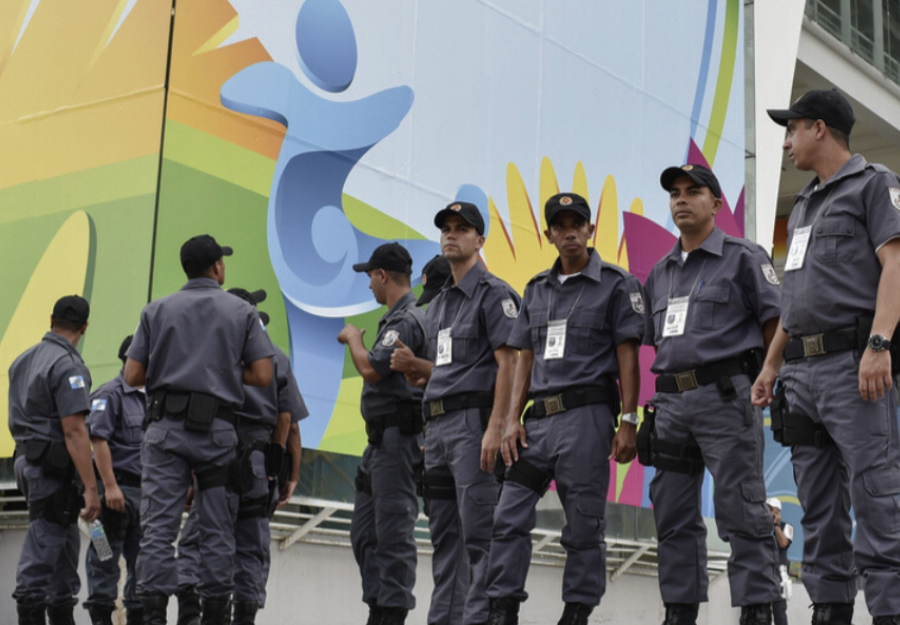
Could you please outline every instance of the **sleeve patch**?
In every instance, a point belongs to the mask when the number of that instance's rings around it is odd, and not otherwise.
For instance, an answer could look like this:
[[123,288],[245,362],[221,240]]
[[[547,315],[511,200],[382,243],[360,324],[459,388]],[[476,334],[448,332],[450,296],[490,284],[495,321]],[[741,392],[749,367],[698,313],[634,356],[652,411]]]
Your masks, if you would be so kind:
[[69,381],[71,389],[75,389],[84,388],[85,384],[83,376],[79,375],[69,377]]
[[108,399],[96,399],[92,401],[91,410],[92,412],[105,411],[107,407]]
[[900,188],[891,187],[888,189],[889,193],[890,199],[894,207],[898,210],[900,210]]
[[645,315],[645,306],[640,292],[634,292],[629,294],[631,305],[634,312],[641,315]]
[[389,329],[391,330],[387,330],[381,342],[383,347],[391,347],[396,343],[400,336],[397,330]]
[[763,274],[767,282],[771,284],[776,286],[781,285],[774,267],[769,263],[765,263],[760,265]]
[[516,318],[518,315],[518,311],[515,302],[512,298],[508,298],[501,301],[503,313],[509,318]]

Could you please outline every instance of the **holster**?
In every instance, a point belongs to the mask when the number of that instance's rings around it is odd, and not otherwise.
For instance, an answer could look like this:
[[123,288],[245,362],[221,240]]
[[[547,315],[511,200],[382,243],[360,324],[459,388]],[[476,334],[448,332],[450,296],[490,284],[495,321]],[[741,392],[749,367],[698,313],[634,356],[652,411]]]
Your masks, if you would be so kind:
[[774,394],[774,398],[770,407],[770,416],[771,428],[773,435],[775,441],[784,445],[784,416],[787,412],[787,406],[786,393],[784,385],[780,384]]
[[361,467],[358,467],[355,479],[355,487],[358,492],[362,492],[371,496],[372,494],[371,476],[363,471]]
[[293,455],[289,450],[285,450],[282,461],[280,470],[277,476],[279,487],[283,486],[289,482],[293,468]]
[[653,460],[652,440],[655,427],[656,410],[654,406],[648,403],[644,406],[643,420],[636,436],[635,445],[639,463],[644,466],[652,466]]
[[41,518],[53,523],[66,527],[71,525],[77,521],[79,513],[84,504],[84,499],[80,489],[73,479],[63,484],[51,495],[43,499],[35,501],[28,506],[29,516],[29,521],[33,521]]
[[71,479],[74,475],[74,466],[65,444],[47,440],[37,440],[33,439],[25,442],[25,452],[26,460],[30,463],[40,465],[42,472],[45,476],[65,480]]
[[553,479],[553,474],[550,472],[544,472],[540,470],[526,460],[520,457],[518,461],[510,467],[505,469],[505,481],[514,482],[518,483],[532,490],[542,496],[546,493]]
[[108,507],[105,498],[102,499],[101,518],[106,535],[110,541],[117,540],[124,540],[127,532],[127,524],[128,520],[127,509],[130,504],[126,500],[126,512],[120,512],[113,510]]
[[238,447],[235,458],[229,465],[230,479],[233,492],[235,492],[240,495],[248,492],[252,490],[255,479],[252,464],[252,454],[255,449],[253,446],[240,444]]
[[823,424],[814,422],[811,418],[802,413],[790,411],[786,398],[785,386],[780,385],[770,408],[771,424],[774,439],[786,448],[795,445],[812,445],[818,448],[823,448],[833,444],[833,440]]
[[265,450],[266,468],[267,477],[276,478],[284,471],[284,461],[287,453],[284,447],[276,443],[269,442],[266,446]]

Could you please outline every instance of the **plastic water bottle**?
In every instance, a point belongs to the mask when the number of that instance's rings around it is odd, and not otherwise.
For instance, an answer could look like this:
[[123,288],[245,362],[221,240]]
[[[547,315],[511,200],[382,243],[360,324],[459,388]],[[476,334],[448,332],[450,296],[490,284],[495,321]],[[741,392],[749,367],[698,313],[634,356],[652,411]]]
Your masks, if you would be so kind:
[[113,553],[108,539],[103,526],[99,519],[95,519],[89,526],[89,533],[92,544],[98,556],[101,561],[107,561],[113,557]]

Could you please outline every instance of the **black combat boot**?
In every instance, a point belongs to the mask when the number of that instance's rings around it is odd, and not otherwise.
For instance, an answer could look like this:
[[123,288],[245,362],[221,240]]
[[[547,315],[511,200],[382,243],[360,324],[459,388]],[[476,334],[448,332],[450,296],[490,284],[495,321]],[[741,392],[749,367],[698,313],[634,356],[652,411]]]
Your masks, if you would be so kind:
[[211,597],[202,599],[203,610],[202,610],[201,625],[231,625],[231,605],[230,596],[226,595],[221,597]]
[[255,621],[255,617],[259,608],[258,602],[252,601],[239,601],[235,600],[233,604],[233,616],[232,625],[254,625]]
[[384,607],[382,610],[382,616],[381,625],[404,625],[409,609],[397,607]]
[[47,614],[49,625],[75,625],[73,612],[74,608],[73,606],[47,606]]
[[143,609],[143,625],[166,625],[168,596],[159,594],[153,594],[151,595],[142,595],[140,598]]
[[879,616],[875,617],[873,621],[873,625],[900,625],[900,615],[894,615],[892,616]]
[[88,611],[93,625],[113,625],[112,620],[112,615],[115,609],[115,605],[97,605],[95,604],[88,607]]
[[490,599],[490,609],[488,619],[486,625],[518,625],[518,615],[520,602],[511,598]]
[[383,613],[383,609],[373,602],[368,604],[369,606],[369,616],[366,625],[382,625]]
[[178,602],[178,616],[177,625],[200,625],[201,606],[200,597],[194,589],[179,590],[177,594]]
[[772,625],[772,613],[771,604],[756,604],[742,607],[739,621],[740,625]]
[[587,625],[588,618],[595,607],[581,603],[567,602],[562,615],[557,625]]
[[44,604],[28,603],[17,603],[18,625],[46,625],[46,621],[45,614],[46,608]]
[[815,603],[813,606],[812,625],[852,625],[852,619],[854,608],[854,604],[850,603]]
[[143,608],[133,608],[127,610],[126,619],[126,625],[143,625]]
[[662,625],[695,625],[699,610],[699,604],[685,604],[673,603],[671,604],[666,604],[666,614],[665,619]]

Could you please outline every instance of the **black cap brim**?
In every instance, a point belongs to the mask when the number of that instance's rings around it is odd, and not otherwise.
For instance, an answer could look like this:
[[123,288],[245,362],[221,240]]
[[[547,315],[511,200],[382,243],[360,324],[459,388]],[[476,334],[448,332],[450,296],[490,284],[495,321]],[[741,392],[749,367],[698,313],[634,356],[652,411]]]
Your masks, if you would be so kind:
[[455,215],[460,217],[467,223],[476,229],[480,235],[483,235],[483,226],[468,219],[466,217],[461,211],[455,211],[449,208],[444,208],[435,215],[434,221],[434,225],[439,228],[442,228],[445,220],[449,217]]
[[660,183],[662,188],[666,191],[670,191],[675,181],[679,177],[684,176],[689,178],[695,183],[700,186],[709,188],[715,198],[721,199],[721,188],[712,184],[713,180],[707,180],[699,170],[687,170],[682,167],[686,166],[673,166],[664,170],[660,176]]
[[799,119],[803,117],[803,115],[789,109],[767,109],[767,113],[772,120],[777,124],[782,126],[786,126],[788,122],[793,119]]
[[422,306],[429,303],[439,294],[441,290],[440,286],[439,288],[425,289],[417,300],[416,305],[418,306]]
[[227,246],[221,246],[223,256],[229,256],[233,255],[233,250],[231,247]]
[[353,264],[352,268],[355,272],[362,273],[367,273],[371,268],[370,263],[367,262],[363,263]]
[[267,292],[263,289],[255,291],[249,293],[251,297],[256,304],[263,302],[267,299]]

